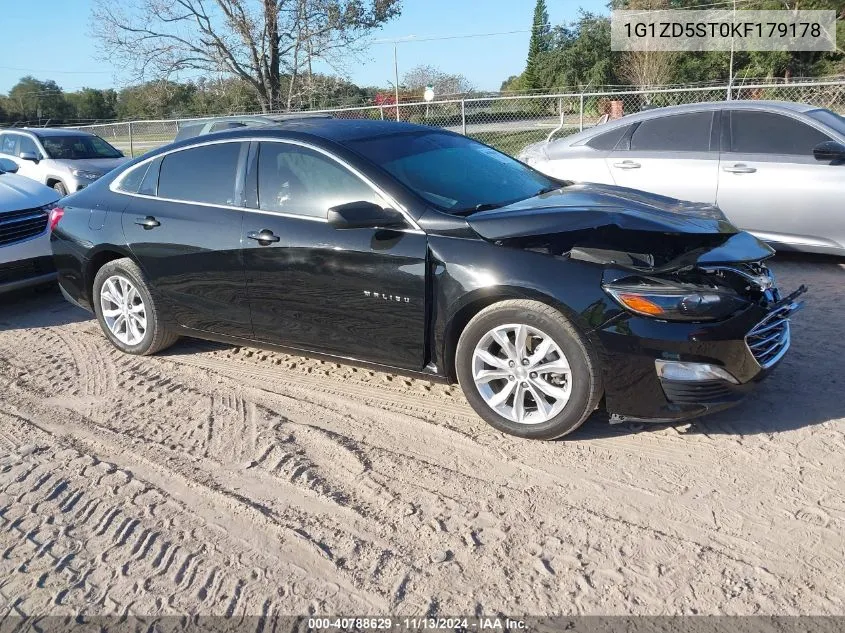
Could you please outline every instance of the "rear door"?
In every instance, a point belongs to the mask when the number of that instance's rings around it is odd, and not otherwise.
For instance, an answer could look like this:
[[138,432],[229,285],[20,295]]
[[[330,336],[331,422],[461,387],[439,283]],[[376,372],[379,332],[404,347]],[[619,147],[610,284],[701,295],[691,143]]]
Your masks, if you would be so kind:
[[718,111],[704,110],[653,118],[634,124],[627,135],[605,159],[615,184],[680,199],[715,204],[718,179]]
[[387,207],[392,205],[356,172],[331,155],[316,148],[284,142],[255,142],[256,153],[248,177],[248,202],[255,210],[246,214],[243,230],[245,267],[256,338],[263,341],[410,369],[421,369],[424,362],[427,236],[410,224],[403,230],[367,229],[335,229],[326,222],[328,207],[351,202],[368,201]]
[[747,109],[725,111],[726,126],[720,162],[718,204],[733,223],[768,241],[807,247],[845,247],[845,168],[842,164],[817,161],[812,149],[822,141],[833,140],[821,127],[785,114]]
[[181,325],[193,329],[250,338],[252,331],[241,250],[243,177],[249,142],[228,141],[202,145],[173,152],[153,162],[131,202],[122,215],[124,234],[130,248],[154,287],[167,304],[169,314]]

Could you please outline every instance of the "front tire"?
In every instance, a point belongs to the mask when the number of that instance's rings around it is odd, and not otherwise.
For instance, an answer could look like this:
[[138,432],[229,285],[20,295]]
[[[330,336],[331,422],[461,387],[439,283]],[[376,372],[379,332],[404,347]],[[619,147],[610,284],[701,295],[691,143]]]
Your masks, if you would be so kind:
[[563,436],[577,429],[597,407],[603,392],[598,358],[586,338],[557,310],[540,302],[527,300],[508,300],[491,305],[480,312],[471,320],[462,333],[456,351],[456,373],[465,396],[475,411],[492,426],[506,433],[526,438],[550,440]]
[[114,346],[126,353],[138,355],[151,355],[172,345],[179,337],[171,332],[164,321],[159,307],[156,303],[142,272],[135,262],[127,258],[122,258],[106,263],[96,274],[93,286],[93,304],[97,318],[104,333]]
[[62,198],[68,195],[67,189],[63,183],[58,181],[51,186]]

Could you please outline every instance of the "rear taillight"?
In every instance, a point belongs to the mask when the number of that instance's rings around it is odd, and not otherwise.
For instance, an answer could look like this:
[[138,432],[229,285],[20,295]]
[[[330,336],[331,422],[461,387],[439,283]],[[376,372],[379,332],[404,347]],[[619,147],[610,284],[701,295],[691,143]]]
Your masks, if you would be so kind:
[[62,218],[64,214],[64,209],[61,207],[55,207],[50,211],[49,218],[49,228],[52,232],[57,226]]

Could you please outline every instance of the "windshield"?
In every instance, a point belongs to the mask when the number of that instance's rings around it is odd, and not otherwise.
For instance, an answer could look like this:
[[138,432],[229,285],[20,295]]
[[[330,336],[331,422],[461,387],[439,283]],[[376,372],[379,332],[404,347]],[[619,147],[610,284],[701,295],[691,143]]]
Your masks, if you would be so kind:
[[844,117],[826,109],[818,109],[807,112],[808,115],[818,121],[824,124],[841,135],[845,136],[845,117]]
[[463,214],[507,205],[561,187],[559,183],[529,168],[522,163],[493,149],[465,137],[436,131],[421,131],[350,141],[346,144],[381,167],[435,206],[450,213]]
[[45,136],[40,138],[42,144],[49,157],[55,159],[93,159],[118,158],[123,155],[108,143],[99,137],[95,136],[84,136],[70,135],[68,136]]

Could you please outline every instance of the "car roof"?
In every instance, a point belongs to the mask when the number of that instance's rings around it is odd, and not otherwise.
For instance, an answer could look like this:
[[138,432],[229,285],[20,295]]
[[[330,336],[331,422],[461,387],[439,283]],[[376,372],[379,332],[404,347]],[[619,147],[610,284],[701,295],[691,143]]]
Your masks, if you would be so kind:
[[95,136],[94,134],[85,131],[69,128],[25,128],[8,128],[0,130],[0,132],[23,132],[33,134],[38,137],[61,136]]
[[726,101],[693,103],[655,108],[623,116],[621,120],[631,121],[641,120],[690,111],[715,110],[728,108],[733,109],[747,109],[775,111],[785,111],[802,113],[819,108],[806,104],[784,101],[762,100],[733,100]]
[[807,104],[784,101],[763,100],[733,100],[729,101],[702,102],[655,108],[629,114],[601,125],[597,125],[559,139],[553,140],[548,146],[570,147],[574,145],[601,133],[642,121],[688,112],[710,111],[723,109],[742,110],[763,110],[771,112],[792,113],[800,114],[821,108]]
[[[438,131],[449,134],[450,132],[420,125],[401,122],[363,119],[343,119],[309,117],[282,121],[255,127],[243,127],[202,135],[202,141],[227,138],[255,137],[308,136],[335,142],[339,144],[360,139],[402,134]],[[185,146],[197,143],[200,137],[192,137],[166,147]]]

